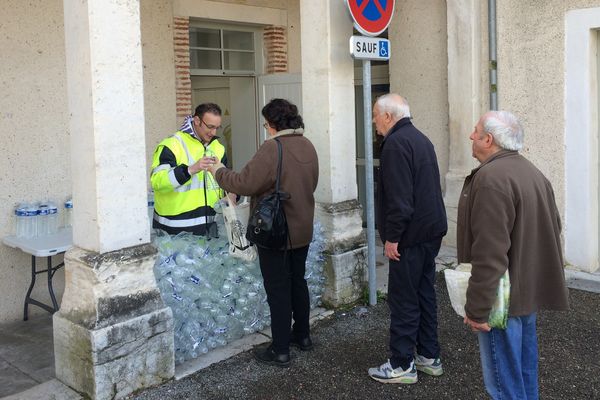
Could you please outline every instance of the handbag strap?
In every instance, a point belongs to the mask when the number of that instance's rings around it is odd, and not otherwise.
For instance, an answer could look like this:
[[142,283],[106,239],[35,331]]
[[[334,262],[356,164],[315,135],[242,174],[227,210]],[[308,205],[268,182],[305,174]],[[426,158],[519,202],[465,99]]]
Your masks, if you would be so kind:
[[[278,150],[278,163],[276,181],[276,192],[279,196],[280,190],[280,180],[282,165],[282,144],[278,138],[273,138],[277,142]],[[290,248],[292,244],[288,226],[287,221],[287,217],[284,210],[282,205],[282,209],[286,225],[288,241]],[[284,264],[287,253],[287,244],[284,251]]]
[[278,150],[278,163],[277,170],[276,183],[276,187],[275,189],[278,194],[280,187],[280,180],[282,165],[282,145],[279,139],[275,138],[274,140],[277,142]]

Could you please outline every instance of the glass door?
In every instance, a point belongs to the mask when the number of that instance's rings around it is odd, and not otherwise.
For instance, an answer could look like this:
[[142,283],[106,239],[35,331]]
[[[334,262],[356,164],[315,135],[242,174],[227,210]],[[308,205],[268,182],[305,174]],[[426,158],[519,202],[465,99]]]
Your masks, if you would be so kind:
[[263,61],[262,52],[262,28],[254,26],[231,25],[202,21],[191,21],[189,33],[190,51],[190,70],[192,85],[192,99],[194,107],[203,102],[214,102],[220,105],[223,111],[222,120],[223,129],[219,134],[221,143],[226,147],[229,166],[238,171],[249,161],[256,151],[259,132],[257,118],[259,114],[256,101],[256,81],[262,70]]
[[[363,226],[366,226],[366,177],[365,166],[366,162],[365,158],[364,137],[364,126],[363,85],[355,85],[356,144],[356,162],[359,200],[363,209]],[[383,138],[376,134],[375,126],[373,125],[372,131],[373,163],[375,204],[377,204],[377,188],[380,148]],[[371,92],[372,102],[372,107],[377,98],[382,95],[388,93],[390,88],[389,84],[373,84]]]

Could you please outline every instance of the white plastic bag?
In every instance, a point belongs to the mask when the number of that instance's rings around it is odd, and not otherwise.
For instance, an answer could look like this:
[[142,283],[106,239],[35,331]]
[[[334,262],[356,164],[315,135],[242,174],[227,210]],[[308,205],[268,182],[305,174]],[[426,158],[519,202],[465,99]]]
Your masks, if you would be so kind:
[[222,205],[222,210],[229,243],[229,254],[234,257],[250,262],[255,260],[257,256],[256,248],[246,238],[246,229],[250,211],[250,206],[247,197],[244,197],[241,202],[236,205],[230,204],[226,197],[221,201]]
[[[457,314],[463,317],[465,316],[466,293],[471,273],[471,264],[459,264],[455,270],[451,269],[445,269],[444,273],[446,284],[452,307]],[[500,280],[497,292],[497,296],[489,316],[488,323],[492,328],[506,329],[508,314],[509,309],[510,283],[508,269]]]
[[465,264],[461,264],[455,269],[448,268],[444,270],[444,275],[449,296],[452,307],[457,314],[462,317],[465,317],[465,312],[464,307],[466,303],[466,293],[469,279],[471,275],[470,268],[466,271],[460,267]]

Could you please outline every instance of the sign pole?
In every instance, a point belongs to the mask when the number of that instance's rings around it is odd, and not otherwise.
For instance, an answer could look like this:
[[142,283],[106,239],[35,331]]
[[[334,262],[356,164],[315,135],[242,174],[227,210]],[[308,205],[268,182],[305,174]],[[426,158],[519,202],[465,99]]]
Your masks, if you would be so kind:
[[377,305],[376,255],[375,238],[374,194],[373,160],[372,121],[371,77],[371,60],[363,60],[363,91],[364,113],[364,139],[365,157],[366,161],[365,165],[366,185],[366,208],[367,230],[368,262],[369,305]]
[[366,201],[367,239],[367,255],[369,290],[369,304],[372,306],[377,304],[376,255],[375,238],[374,186],[373,169],[372,111],[371,86],[371,60],[389,60],[391,47],[389,40],[377,37],[387,29],[394,13],[395,0],[345,0],[356,29],[365,36],[351,36],[349,43],[351,56],[355,59],[363,60],[363,89],[364,111],[364,143],[365,153]]

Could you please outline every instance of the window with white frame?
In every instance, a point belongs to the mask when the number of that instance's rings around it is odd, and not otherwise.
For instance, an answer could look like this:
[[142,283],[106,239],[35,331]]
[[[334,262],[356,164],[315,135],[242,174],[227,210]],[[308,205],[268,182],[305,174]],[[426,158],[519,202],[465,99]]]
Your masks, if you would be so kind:
[[242,27],[222,27],[207,25],[192,25],[189,32],[190,60],[191,73],[195,75],[208,74],[216,74],[223,75],[236,74],[255,75],[259,69],[259,60],[257,56],[263,53],[257,51],[259,47],[258,39],[259,35],[257,29]]

